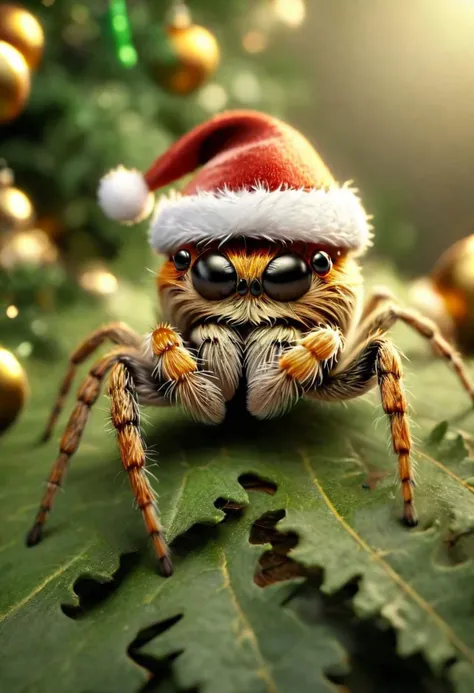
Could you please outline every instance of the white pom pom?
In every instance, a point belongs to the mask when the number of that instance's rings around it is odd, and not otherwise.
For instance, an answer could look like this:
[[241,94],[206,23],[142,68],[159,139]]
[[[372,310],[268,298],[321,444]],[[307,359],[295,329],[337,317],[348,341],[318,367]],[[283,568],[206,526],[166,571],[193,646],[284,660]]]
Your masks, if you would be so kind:
[[150,191],[141,172],[135,169],[128,170],[121,166],[107,173],[101,180],[98,189],[98,203],[107,217],[122,222],[137,222],[146,217],[151,211],[153,204],[153,195]]

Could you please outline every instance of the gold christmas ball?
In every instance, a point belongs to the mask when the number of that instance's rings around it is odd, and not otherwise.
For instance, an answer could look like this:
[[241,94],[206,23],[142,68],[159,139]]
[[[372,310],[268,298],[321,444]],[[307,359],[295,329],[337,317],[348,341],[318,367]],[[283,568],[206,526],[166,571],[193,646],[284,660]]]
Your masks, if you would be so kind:
[[0,432],[2,432],[14,422],[23,407],[28,395],[28,381],[24,370],[16,358],[11,352],[4,348],[0,348]]
[[34,220],[34,211],[32,203],[25,193],[13,185],[13,175],[9,169],[2,169],[0,172],[0,236],[6,233],[22,230],[30,228]]
[[187,95],[193,92],[203,85],[214,73],[219,65],[220,57],[220,51],[218,43],[214,35],[204,27],[183,22],[182,24],[176,23],[167,26],[167,34],[170,45],[171,55],[166,59],[158,59],[152,63],[151,68],[154,78],[159,85],[171,93],[179,95]]
[[443,301],[447,312],[454,324],[457,342],[462,349],[470,351],[474,350],[474,235],[471,235],[454,244],[439,259],[431,274],[433,285]]
[[410,287],[410,303],[419,310],[423,316],[431,319],[436,323],[444,337],[453,344],[456,340],[456,336],[455,325],[451,316],[449,315],[445,301],[430,277],[420,277],[413,282]]
[[34,70],[38,65],[42,57],[44,45],[44,34],[41,25],[34,15],[22,7],[12,4],[0,4],[0,40],[12,45],[22,54],[30,69]]
[[7,122],[17,117],[24,107],[29,96],[30,88],[30,74],[27,62],[21,53],[12,45],[0,39],[0,124]]
[[17,266],[26,265],[32,265],[37,267],[52,264],[58,259],[59,254],[58,249],[46,233],[40,229],[30,229],[32,230],[19,231],[11,234],[2,245],[0,249],[0,267],[7,270],[10,270]]

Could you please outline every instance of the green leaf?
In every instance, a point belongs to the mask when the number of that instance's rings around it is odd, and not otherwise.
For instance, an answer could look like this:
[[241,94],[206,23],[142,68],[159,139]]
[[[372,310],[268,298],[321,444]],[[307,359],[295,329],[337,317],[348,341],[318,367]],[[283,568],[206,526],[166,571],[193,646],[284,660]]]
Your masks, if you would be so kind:
[[[138,691],[153,670],[158,681],[171,668],[175,687],[228,692],[330,690],[327,672],[345,661],[346,639],[321,614],[310,622],[292,607],[294,586],[320,570],[322,594],[332,595],[355,585],[350,607],[360,619],[377,619],[371,629],[381,628],[384,623],[395,632],[399,667],[406,657],[419,653],[439,678],[453,659],[457,664],[448,671],[454,690],[464,693],[474,684],[474,476],[469,435],[474,419],[467,399],[444,363],[413,357],[413,354],[424,354],[421,340],[413,340],[404,328],[394,331],[398,342],[412,354],[412,362],[406,367],[418,441],[425,441],[441,419],[449,422],[443,435],[431,435],[429,442],[417,444],[419,528],[400,526],[401,498],[395,481],[396,461],[388,446],[388,428],[382,417],[376,392],[345,407],[302,403],[288,417],[263,424],[248,417],[236,401],[222,427],[205,428],[186,421],[178,411],[152,410],[146,429],[167,540],[172,541],[175,574],[168,580],[160,578],[113,441],[104,429],[104,405],[99,403],[59,495],[44,540],[38,547],[27,549],[23,540],[37,506],[41,485],[55,454],[55,444],[39,448],[35,444],[65,365],[30,364],[29,371],[33,398],[18,426],[1,439],[0,492],[3,513],[0,527],[0,687],[11,692],[48,690],[54,677],[57,691]],[[86,316],[77,311],[58,316],[49,329],[59,334],[63,350],[104,319],[114,317],[129,304],[135,328],[146,331],[154,316],[142,289],[128,289],[110,304],[107,315]],[[264,588],[258,586],[252,576],[260,571],[259,559],[270,547],[249,545],[252,527],[263,516],[284,517],[269,534],[277,556],[279,543],[291,537],[285,553],[302,567],[288,574],[288,581]],[[250,474],[266,493],[248,492]]]

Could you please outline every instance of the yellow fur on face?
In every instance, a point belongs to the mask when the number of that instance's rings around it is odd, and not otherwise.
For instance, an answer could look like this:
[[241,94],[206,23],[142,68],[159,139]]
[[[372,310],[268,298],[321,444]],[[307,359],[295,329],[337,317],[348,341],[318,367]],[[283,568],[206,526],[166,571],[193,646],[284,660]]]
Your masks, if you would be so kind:
[[[246,279],[249,284],[255,278],[260,279],[269,262],[278,254],[286,252],[298,252],[308,263],[316,250],[323,249],[331,254],[334,264],[330,273],[321,279],[314,273],[310,290],[297,300],[290,302],[278,302],[263,294],[257,297],[247,294],[243,297],[236,294],[220,301],[209,301],[202,298],[193,287],[190,268],[184,272],[177,271],[171,259],[164,264],[158,278],[158,287],[165,316],[186,338],[192,326],[205,320],[212,319],[234,326],[272,324],[279,322],[295,323],[307,328],[320,324],[332,323],[338,326],[345,335],[360,298],[361,287],[360,269],[355,259],[349,254],[338,253],[335,249],[322,248],[299,243],[283,245],[256,241],[206,246],[205,251],[216,250],[226,255],[236,270],[238,278]],[[194,246],[185,246],[191,254],[191,266],[202,252]]]

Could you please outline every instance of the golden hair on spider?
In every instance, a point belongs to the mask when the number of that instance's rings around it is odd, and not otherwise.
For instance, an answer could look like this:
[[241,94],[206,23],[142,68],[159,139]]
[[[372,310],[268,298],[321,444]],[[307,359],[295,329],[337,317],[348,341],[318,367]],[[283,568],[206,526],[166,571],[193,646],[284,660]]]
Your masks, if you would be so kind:
[[171,574],[172,566],[156,506],[156,499],[145,471],[145,454],[139,426],[141,406],[179,405],[195,420],[216,425],[225,417],[226,405],[242,384],[246,388],[248,412],[261,419],[282,415],[302,397],[337,402],[358,397],[378,385],[383,409],[390,419],[393,448],[397,457],[403,498],[403,520],[411,527],[417,522],[413,496],[413,476],[410,458],[411,442],[399,354],[385,334],[400,319],[432,341],[438,352],[451,362],[465,390],[473,399],[474,391],[460,357],[430,321],[398,305],[385,290],[377,292],[364,303],[359,258],[371,243],[371,224],[355,191],[348,185],[338,185],[315,150],[299,132],[271,116],[249,111],[235,111],[218,115],[181,138],[144,173],[120,167],[106,175],[99,186],[99,202],[107,216],[123,222],[140,218],[151,209],[151,193],[199,169],[181,194],[162,199],[156,207],[150,231],[150,246],[167,258],[156,280],[164,321],[143,338],[121,323],[106,326],[88,337],[72,355],[68,372],[44,434],[49,439],[77,368],[105,340],[117,345],[108,355],[98,361],[81,388],[33,527],[26,538],[29,546],[37,543],[71,455],[76,451],[91,408],[108,373],[112,421],[116,429],[122,461],[165,576]]

